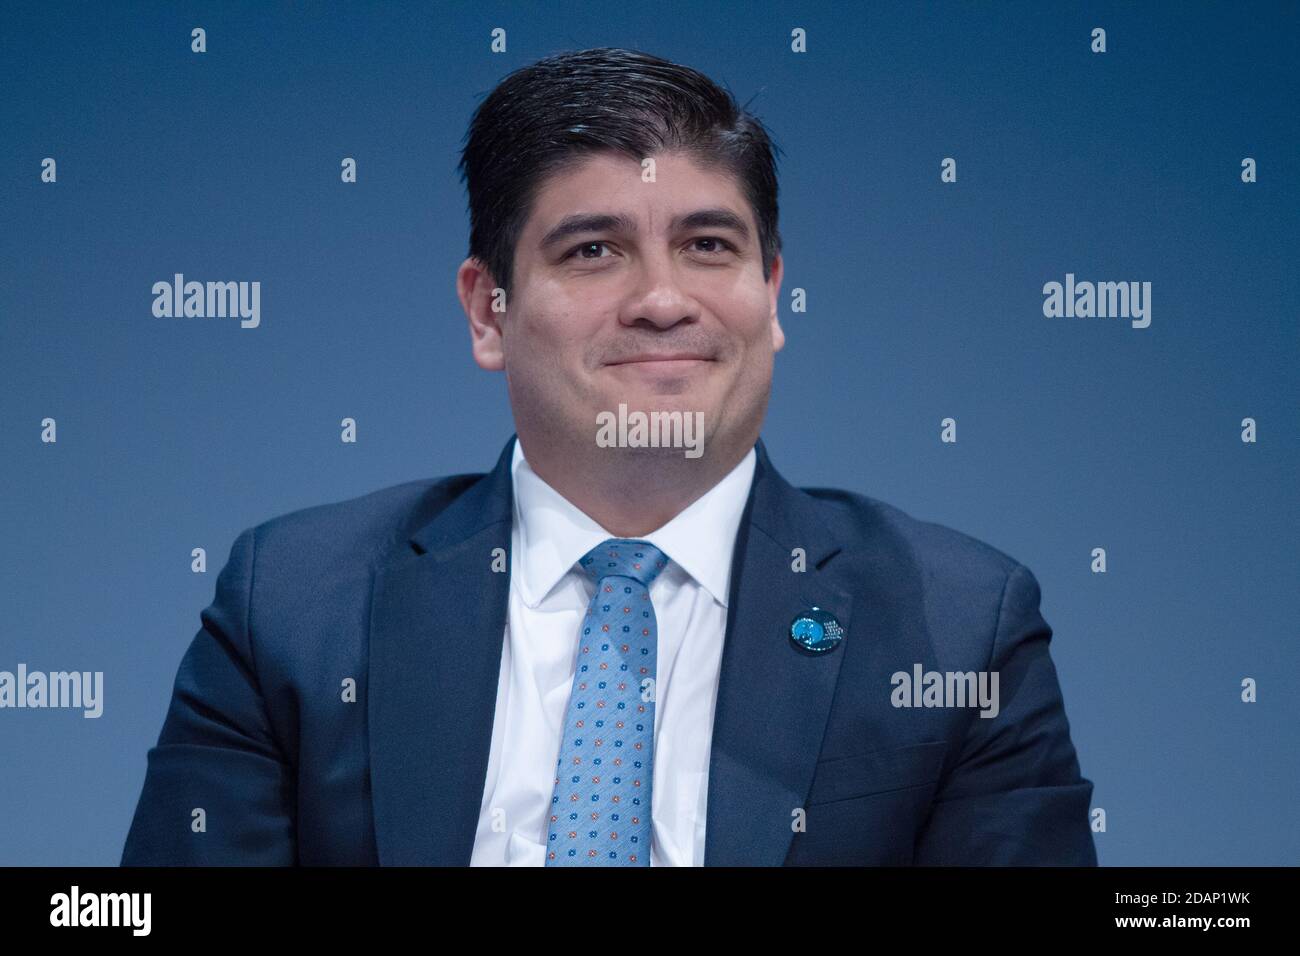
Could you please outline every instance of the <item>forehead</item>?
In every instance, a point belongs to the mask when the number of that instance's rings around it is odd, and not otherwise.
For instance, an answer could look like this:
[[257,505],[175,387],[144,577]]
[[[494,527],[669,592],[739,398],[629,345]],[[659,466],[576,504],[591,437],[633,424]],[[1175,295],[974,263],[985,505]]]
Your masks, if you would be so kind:
[[[655,213],[653,225],[657,228],[665,227],[669,217],[703,206],[729,208],[752,225],[753,220],[739,183],[734,175],[724,167],[704,164],[686,152],[663,152],[653,155],[655,179],[651,182],[642,181],[643,169],[640,159],[614,152],[601,152],[582,157],[573,164],[546,176],[538,187],[523,234],[537,239],[563,217],[576,213],[624,213],[642,220]],[[669,214],[661,220],[659,212]]]

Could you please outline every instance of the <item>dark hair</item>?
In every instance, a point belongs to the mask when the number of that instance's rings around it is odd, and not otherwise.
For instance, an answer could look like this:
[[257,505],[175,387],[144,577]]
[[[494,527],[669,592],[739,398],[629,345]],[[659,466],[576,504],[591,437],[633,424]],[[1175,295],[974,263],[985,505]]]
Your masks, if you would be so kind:
[[547,176],[600,151],[617,151],[640,160],[662,150],[687,150],[698,161],[734,174],[757,220],[764,280],[781,245],[778,229],[777,182],[774,151],[780,153],[760,121],[739,107],[731,94],[697,71],[638,51],[615,48],[597,48],[551,56],[509,74],[493,89],[473,114],[458,167],[467,186],[471,228],[468,254],[481,260],[508,295],[511,285],[515,247],[539,187]]

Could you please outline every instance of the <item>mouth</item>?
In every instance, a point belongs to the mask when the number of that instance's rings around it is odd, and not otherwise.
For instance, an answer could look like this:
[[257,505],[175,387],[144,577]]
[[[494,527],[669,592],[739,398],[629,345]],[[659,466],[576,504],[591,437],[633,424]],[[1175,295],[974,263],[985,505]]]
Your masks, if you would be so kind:
[[716,364],[713,360],[696,357],[656,357],[637,358],[610,364],[612,374],[620,379],[633,379],[648,383],[664,383],[693,381],[708,374],[710,367]]
[[630,365],[644,365],[659,364],[669,368],[683,368],[712,362],[713,359],[700,355],[682,353],[682,354],[647,355],[635,356],[628,359],[607,363],[611,366]]

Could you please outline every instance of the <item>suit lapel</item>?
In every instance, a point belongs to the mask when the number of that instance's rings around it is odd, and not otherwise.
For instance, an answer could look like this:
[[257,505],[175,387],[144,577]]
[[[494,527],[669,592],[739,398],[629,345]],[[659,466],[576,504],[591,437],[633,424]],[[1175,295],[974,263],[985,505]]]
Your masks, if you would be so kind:
[[[509,591],[513,488],[510,471],[514,439],[512,435],[493,470],[478,480],[411,538],[412,551],[377,570],[373,583],[368,696],[370,766],[377,849],[381,865],[468,865],[471,859],[489,756]],[[505,549],[505,572],[492,572],[493,550]]]
[[[844,650],[843,646],[814,657],[796,648],[789,638],[789,627],[799,613],[815,605],[833,613],[847,631],[846,642],[854,639],[850,621],[852,598],[846,582],[830,567],[840,548],[833,534],[813,509],[813,499],[790,486],[772,466],[760,438],[753,484],[735,544],[731,589],[712,738],[707,805],[705,866],[780,866],[792,842],[792,811],[803,806],[818,758]],[[796,547],[806,552],[806,571],[792,570]]]

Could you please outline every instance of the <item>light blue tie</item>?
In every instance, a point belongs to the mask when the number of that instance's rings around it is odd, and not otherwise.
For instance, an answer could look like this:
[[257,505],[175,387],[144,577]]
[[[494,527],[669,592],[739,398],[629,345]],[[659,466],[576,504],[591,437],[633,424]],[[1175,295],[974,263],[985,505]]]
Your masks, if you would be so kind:
[[578,563],[597,584],[581,627],[574,680],[566,712],[550,811],[545,866],[649,866],[652,834],[652,802],[657,624],[648,586],[667,566],[669,559],[657,547],[643,540],[610,538],[591,550]]

